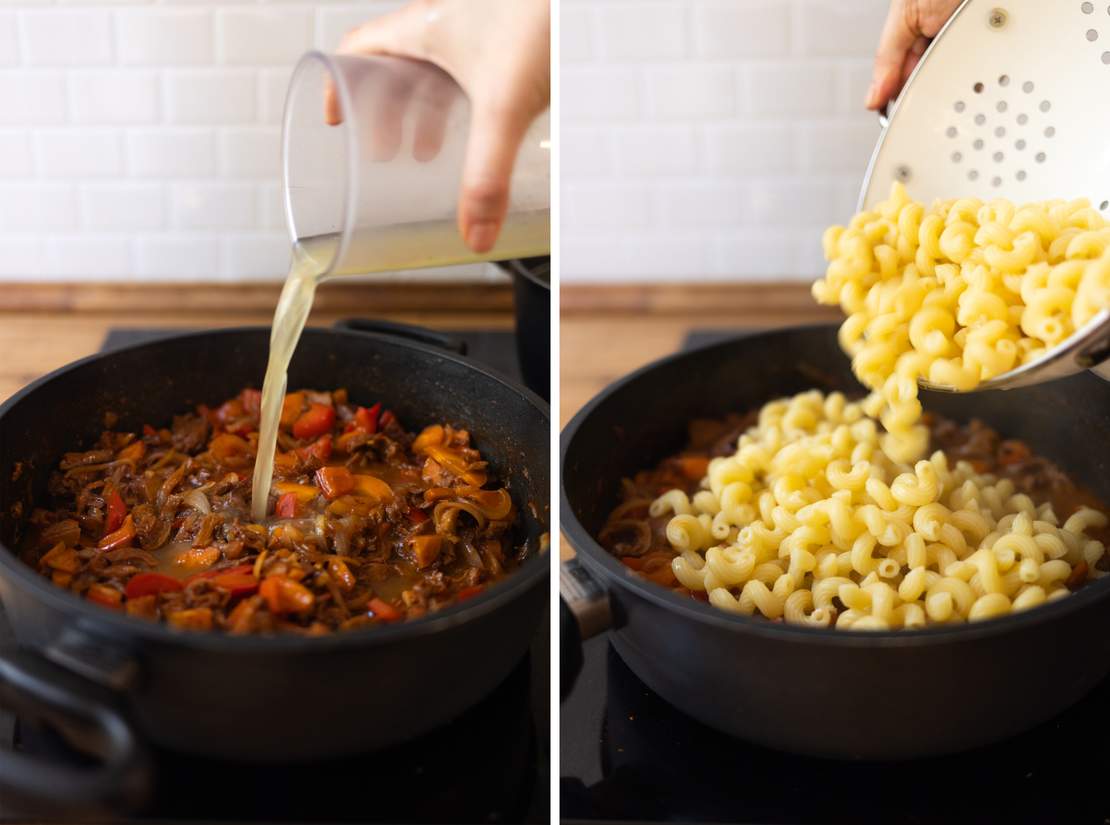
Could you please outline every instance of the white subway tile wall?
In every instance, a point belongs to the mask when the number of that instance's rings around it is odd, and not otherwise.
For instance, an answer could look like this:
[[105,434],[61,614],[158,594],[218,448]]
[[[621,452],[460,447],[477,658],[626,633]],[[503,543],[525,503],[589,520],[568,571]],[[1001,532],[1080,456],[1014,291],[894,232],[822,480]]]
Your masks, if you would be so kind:
[[565,282],[702,279],[811,279],[823,270],[819,239],[826,224],[850,218],[869,157],[880,130],[875,115],[862,109],[873,53],[888,5],[887,0],[561,0],[562,124],[561,186],[563,219],[561,276]]
[[[280,188],[280,120],[291,69],[300,54],[311,48],[334,50],[343,34],[357,23],[400,6],[398,0],[0,0],[0,279],[5,280],[218,280],[273,279],[283,277],[289,256]],[[502,278],[492,265],[475,265],[409,273],[405,277],[479,280]]]

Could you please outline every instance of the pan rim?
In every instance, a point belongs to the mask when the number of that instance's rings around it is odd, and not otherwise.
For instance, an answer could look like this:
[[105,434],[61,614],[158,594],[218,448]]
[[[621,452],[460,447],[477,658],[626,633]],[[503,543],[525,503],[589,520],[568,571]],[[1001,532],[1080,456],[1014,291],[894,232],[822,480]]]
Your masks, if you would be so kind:
[[741,333],[723,340],[669,354],[648,363],[609,384],[575,414],[560,434],[560,466],[559,485],[560,529],[591,572],[602,577],[607,585],[614,584],[668,611],[727,632],[744,633],[791,643],[821,642],[838,647],[867,647],[874,648],[918,646],[977,640],[1006,634],[1086,608],[1089,603],[1110,597],[1110,576],[1091,582],[1068,597],[1027,610],[980,622],[909,630],[852,631],[796,625],[730,613],[693,599],[679,596],[668,589],[633,575],[585,529],[571,505],[566,486],[566,463],[576,435],[593,412],[618,391],[660,367],[716,349],[732,347],[739,341],[761,336],[773,337],[838,328],[839,323],[811,323]]
[[[550,550],[540,550],[515,572],[477,596],[418,619],[380,627],[354,629],[311,638],[288,634],[234,636],[223,632],[194,632],[173,630],[163,623],[122,615],[89,603],[49,582],[21,560],[8,546],[0,542],[0,574],[13,580],[40,601],[70,617],[81,620],[80,631],[117,640],[121,637],[171,645],[183,645],[208,652],[244,654],[319,653],[399,642],[445,631],[489,614],[514,601],[549,576]],[[31,382],[0,404],[0,421],[13,408],[33,394],[40,387],[107,356],[157,347],[171,341],[205,337],[269,333],[269,326],[243,325],[160,336],[153,340],[126,345],[90,355],[64,365]],[[509,389],[550,421],[548,404],[525,387],[518,386],[495,371],[459,355],[429,345],[381,334],[322,327],[306,327],[304,334],[348,337],[354,340],[370,340],[428,354],[470,369]]]

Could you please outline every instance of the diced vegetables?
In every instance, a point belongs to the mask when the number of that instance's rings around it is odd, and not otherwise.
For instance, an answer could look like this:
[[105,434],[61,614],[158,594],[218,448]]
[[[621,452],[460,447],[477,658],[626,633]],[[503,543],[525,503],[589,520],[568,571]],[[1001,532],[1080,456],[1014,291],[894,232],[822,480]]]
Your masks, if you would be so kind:
[[334,407],[318,403],[312,403],[307,411],[297,418],[292,427],[293,435],[299,439],[316,438],[331,430],[334,424],[336,415]]
[[356,583],[355,577],[347,565],[342,559],[336,558],[332,558],[328,560],[327,568],[330,576],[337,584],[342,591],[349,592],[355,587]]
[[125,606],[127,615],[147,619],[154,619],[157,615],[157,597],[154,595],[147,595],[136,598],[128,597]]
[[386,621],[395,621],[399,620],[403,617],[401,612],[396,608],[378,597],[369,599],[368,606],[373,615]]
[[298,449],[297,454],[304,460],[314,457],[322,463],[326,462],[331,456],[333,449],[333,442],[331,433],[326,433],[310,445]]
[[370,408],[360,407],[356,410],[355,419],[355,426],[364,432],[371,434],[376,433],[378,429],[379,418],[382,410],[382,405],[379,401]]
[[438,424],[434,424],[426,427],[417,437],[414,441],[412,447],[415,453],[421,453],[426,452],[428,447],[442,445],[446,435],[444,427]]
[[204,491],[194,488],[184,495],[182,502],[183,504],[196,510],[203,515],[209,515],[211,511],[210,503]]
[[355,480],[353,475],[346,467],[322,467],[316,473],[315,478],[317,484],[328,500],[333,500],[353,490],[355,486]]
[[275,506],[275,513],[278,517],[285,518],[296,518],[298,501],[296,493],[290,492],[281,495],[278,499]]
[[111,550],[128,545],[136,536],[136,531],[132,517],[129,513],[124,519],[120,527],[116,530],[105,535],[100,541],[97,546],[98,550],[105,551]]
[[291,429],[301,414],[305,403],[305,394],[302,392],[294,392],[286,395],[283,401],[282,410],[280,420],[280,426],[287,430]]
[[442,548],[442,537],[438,535],[418,535],[413,537],[411,541],[415,565],[419,569],[426,568],[436,560]]
[[105,497],[106,507],[105,534],[111,533],[119,529],[122,525],[127,512],[127,507],[117,489],[113,487]]
[[185,630],[211,630],[213,626],[213,615],[210,607],[200,607],[182,610],[168,614],[166,618],[168,624],[175,628]]
[[197,568],[208,567],[216,563],[220,557],[220,551],[217,547],[211,546],[206,547],[192,547],[180,555],[175,560],[175,564],[187,568]]
[[86,594],[86,599],[90,601],[111,609],[119,610],[121,607],[123,599],[123,594],[118,589],[102,584],[97,583],[90,586]]
[[222,433],[213,438],[209,445],[209,449],[215,459],[220,462],[232,466],[236,466],[230,462],[240,460],[250,452],[250,444],[240,436],[229,433]]
[[310,502],[318,496],[321,491],[315,486],[282,481],[278,481],[273,484],[273,489],[281,496],[292,494],[298,502],[306,504]]
[[117,453],[117,460],[130,461],[140,461],[144,456],[146,452],[146,444],[140,440],[136,439]]
[[374,476],[366,474],[354,474],[353,479],[353,492],[357,495],[373,498],[379,502],[386,502],[392,500],[393,492],[389,484]]
[[40,565],[54,570],[70,574],[76,573],[80,569],[81,560],[76,551],[68,547],[63,542],[59,542],[38,560]]
[[485,516],[492,520],[501,520],[507,518],[512,510],[512,501],[507,490],[501,489],[488,491],[475,489],[466,491],[465,496],[472,501]]
[[163,574],[155,572],[145,572],[134,575],[128,582],[125,588],[125,594],[129,600],[165,592],[174,592],[183,589],[183,584],[179,579]]
[[254,576],[250,565],[244,567],[234,568],[209,577],[210,582],[215,586],[228,590],[232,598],[234,598],[253,593],[259,589],[259,580]]
[[315,600],[314,594],[301,584],[286,576],[278,575],[266,576],[259,588],[259,592],[265,601],[271,613],[282,615],[290,613],[297,614],[305,614],[312,610]]

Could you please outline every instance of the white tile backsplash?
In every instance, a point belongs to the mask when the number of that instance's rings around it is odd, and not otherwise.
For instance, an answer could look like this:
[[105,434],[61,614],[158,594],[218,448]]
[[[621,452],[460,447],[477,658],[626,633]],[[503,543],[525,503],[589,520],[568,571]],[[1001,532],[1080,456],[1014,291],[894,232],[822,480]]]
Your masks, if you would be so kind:
[[561,158],[563,229],[561,274],[564,281],[809,278],[821,273],[820,236],[826,223],[850,218],[864,170],[878,134],[877,118],[862,109],[874,51],[889,2],[882,0],[561,0],[563,148]]
[[[308,49],[334,50],[343,34],[360,23],[401,6],[400,0],[0,0],[0,249],[0,279],[157,279],[200,280],[282,278],[290,256],[281,194],[280,127],[286,91],[295,61]],[[497,279],[496,269],[483,265],[435,272],[435,278]]]

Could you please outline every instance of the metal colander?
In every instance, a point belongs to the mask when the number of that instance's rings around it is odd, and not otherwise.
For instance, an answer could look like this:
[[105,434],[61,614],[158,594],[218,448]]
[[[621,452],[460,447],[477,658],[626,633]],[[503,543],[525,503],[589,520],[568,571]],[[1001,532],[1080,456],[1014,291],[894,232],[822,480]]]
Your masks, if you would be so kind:
[[893,181],[902,181],[913,198],[927,203],[936,198],[1003,196],[1016,202],[1082,197],[1110,215],[1110,0],[1009,0],[1004,4],[965,0],[928,48],[890,111],[867,171],[860,196],[860,208],[869,208],[886,197]]

